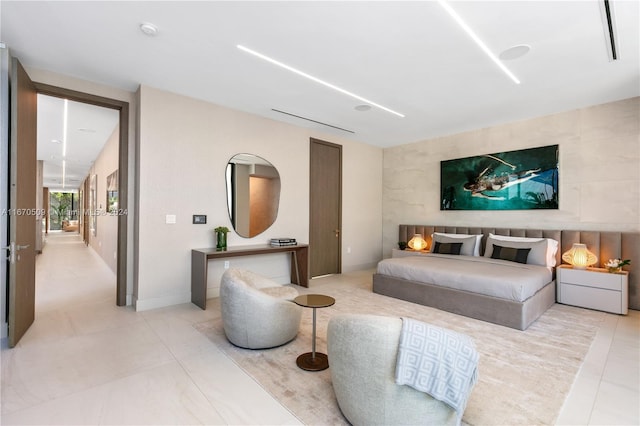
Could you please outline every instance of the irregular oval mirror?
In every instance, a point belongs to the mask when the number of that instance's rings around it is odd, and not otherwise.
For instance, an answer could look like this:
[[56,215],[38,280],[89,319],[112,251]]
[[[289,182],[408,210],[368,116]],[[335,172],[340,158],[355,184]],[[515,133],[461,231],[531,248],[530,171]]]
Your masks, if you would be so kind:
[[251,154],[237,154],[230,159],[226,168],[227,203],[231,222],[235,230],[240,236],[248,238],[253,237],[265,231],[275,222],[278,211],[281,184],[278,171],[270,162],[258,156]]

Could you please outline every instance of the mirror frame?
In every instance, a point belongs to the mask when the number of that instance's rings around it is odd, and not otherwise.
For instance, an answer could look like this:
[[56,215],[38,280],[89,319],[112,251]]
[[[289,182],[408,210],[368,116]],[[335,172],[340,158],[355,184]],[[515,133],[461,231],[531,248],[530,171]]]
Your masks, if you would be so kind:
[[225,169],[226,203],[231,224],[236,233],[243,238],[252,238],[264,232],[274,224],[278,216],[281,187],[281,180],[279,172],[272,163],[260,156],[248,153],[237,153],[230,158]]

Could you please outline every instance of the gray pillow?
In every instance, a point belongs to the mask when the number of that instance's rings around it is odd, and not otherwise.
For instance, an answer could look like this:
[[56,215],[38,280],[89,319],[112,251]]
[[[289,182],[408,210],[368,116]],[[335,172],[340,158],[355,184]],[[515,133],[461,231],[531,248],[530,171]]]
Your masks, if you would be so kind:
[[527,264],[534,264],[542,266],[547,266],[547,242],[544,238],[537,241],[512,241],[500,240],[499,237],[494,239],[491,233],[487,239],[486,246],[485,257],[492,257],[494,246],[498,245],[504,247],[530,249],[527,259]]
[[[434,247],[436,242],[441,243],[463,243],[459,253],[460,255],[473,256],[475,255],[476,242],[478,241],[477,236],[473,235],[468,235],[460,234],[460,237],[452,237],[445,234],[439,233],[432,233],[432,247]],[[433,248],[431,251],[433,252]]]

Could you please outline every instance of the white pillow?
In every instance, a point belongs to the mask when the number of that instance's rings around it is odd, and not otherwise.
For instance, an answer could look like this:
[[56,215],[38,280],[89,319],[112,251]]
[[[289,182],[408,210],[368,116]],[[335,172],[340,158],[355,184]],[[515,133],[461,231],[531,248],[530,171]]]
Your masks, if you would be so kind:
[[460,251],[460,255],[475,256],[480,256],[480,250],[482,235],[454,234],[436,232],[432,234],[432,247],[438,242],[442,243],[461,242],[463,243]]
[[493,252],[493,246],[494,242],[499,241],[501,246],[516,248],[531,248],[527,260],[527,264],[534,264],[543,266],[552,267],[556,265],[556,255],[558,248],[558,241],[552,239],[544,238],[515,237],[509,236],[495,235],[490,233],[487,239],[486,247],[484,255],[490,258]]

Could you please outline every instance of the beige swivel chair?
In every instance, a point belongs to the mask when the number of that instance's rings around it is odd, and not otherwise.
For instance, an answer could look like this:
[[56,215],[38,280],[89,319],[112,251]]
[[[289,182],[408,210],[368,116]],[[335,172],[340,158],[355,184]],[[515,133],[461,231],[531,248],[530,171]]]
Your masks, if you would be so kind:
[[221,279],[220,296],[222,317],[225,334],[230,342],[237,346],[252,349],[260,349],[280,346],[294,339],[299,329],[302,311],[302,307],[292,301],[298,294],[296,289],[288,286],[284,286],[252,272],[239,269],[227,269]]
[[396,360],[402,327],[402,319],[395,317],[387,317],[372,315],[342,314],[331,318],[328,325],[327,337],[328,355],[333,387],[340,409],[349,422],[354,425],[457,425],[457,412],[448,405],[406,385],[397,385],[395,381]]

